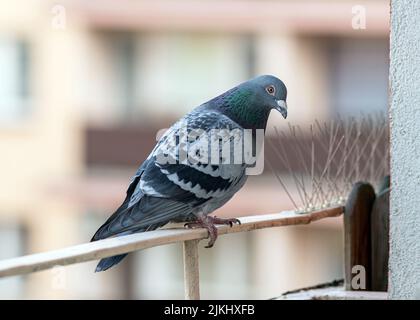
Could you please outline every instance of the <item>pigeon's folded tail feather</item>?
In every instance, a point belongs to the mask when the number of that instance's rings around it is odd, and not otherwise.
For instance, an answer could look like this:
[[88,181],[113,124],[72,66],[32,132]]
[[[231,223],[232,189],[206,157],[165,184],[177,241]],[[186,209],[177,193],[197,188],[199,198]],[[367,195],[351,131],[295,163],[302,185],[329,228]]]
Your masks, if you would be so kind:
[[108,269],[119,263],[124,258],[128,255],[126,254],[120,254],[122,255],[118,255],[102,259],[101,259],[96,268],[95,271],[96,272],[106,271]]

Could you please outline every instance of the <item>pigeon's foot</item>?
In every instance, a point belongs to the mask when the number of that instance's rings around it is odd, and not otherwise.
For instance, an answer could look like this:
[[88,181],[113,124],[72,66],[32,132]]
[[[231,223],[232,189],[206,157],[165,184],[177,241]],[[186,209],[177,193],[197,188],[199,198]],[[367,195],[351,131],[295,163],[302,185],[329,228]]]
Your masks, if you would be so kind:
[[227,219],[219,218],[215,216],[208,216],[209,219],[215,224],[230,225],[231,228],[234,224],[236,224],[240,225],[241,223],[239,219],[235,218],[229,218]]
[[210,240],[206,247],[207,248],[212,248],[218,236],[218,232],[216,227],[215,224],[220,224],[229,225],[232,227],[234,223],[240,224],[239,220],[235,218],[227,219],[223,219],[215,217],[210,216],[206,216],[204,217],[200,217],[197,221],[186,223],[184,226],[188,228],[203,228],[207,229],[208,233],[208,237]]
[[215,225],[211,219],[208,219],[208,215],[204,217],[200,217],[197,221],[186,223],[184,226],[188,228],[203,228],[207,229],[208,233],[208,238],[210,238],[210,240],[206,247],[207,248],[211,248],[214,244],[217,238],[218,234],[217,229]]

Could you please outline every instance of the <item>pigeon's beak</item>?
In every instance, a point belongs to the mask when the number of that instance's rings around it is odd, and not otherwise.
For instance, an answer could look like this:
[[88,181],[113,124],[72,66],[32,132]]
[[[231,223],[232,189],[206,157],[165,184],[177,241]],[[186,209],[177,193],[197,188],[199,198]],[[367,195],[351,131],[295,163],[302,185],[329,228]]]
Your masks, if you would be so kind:
[[278,110],[285,119],[287,118],[287,105],[286,101],[282,100],[276,100],[277,104],[277,107],[274,109]]

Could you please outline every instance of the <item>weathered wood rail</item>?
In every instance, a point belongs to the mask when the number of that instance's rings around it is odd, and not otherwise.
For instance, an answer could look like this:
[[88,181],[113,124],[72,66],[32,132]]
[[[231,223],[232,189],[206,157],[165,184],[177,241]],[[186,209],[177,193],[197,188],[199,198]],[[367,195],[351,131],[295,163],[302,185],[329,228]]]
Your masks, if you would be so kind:
[[[183,241],[185,294],[185,299],[199,299],[199,268],[198,245],[200,240],[207,238],[207,229],[186,229],[179,225],[173,225],[164,229],[107,239],[51,251],[24,256],[0,261],[0,277],[12,276],[26,274],[48,269],[58,265],[64,266],[103,258],[125,253]],[[239,218],[242,224],[231,227],[227,226],[218,226],[219,235],[283,226],[308,224],[314,221],[330,217],[337,217],[343,213],[343,207],[333,207],[325,209],[306,213],[298,213],[291,211],[286,211],[279,213],[245,217]]]

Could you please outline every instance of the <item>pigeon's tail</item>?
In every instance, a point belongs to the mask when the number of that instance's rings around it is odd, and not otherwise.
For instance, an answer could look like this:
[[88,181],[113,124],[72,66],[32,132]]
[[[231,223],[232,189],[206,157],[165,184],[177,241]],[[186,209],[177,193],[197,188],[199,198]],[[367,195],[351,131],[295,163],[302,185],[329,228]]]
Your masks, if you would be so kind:
[[126,254],[120,254],[122,255],[118,255],[102,259],[100,261],[97,266],[95,270],[95,272],[99,272],[104,271],[112,267],[120,262],[122,262],[120,261],[128,255]]
[[[174,218],[182,217],[191,210],[189,204],[177,201],[149,196],[139,195],[136,203],[130,206],[129,203],[131,201],[133,193],[139,178],[136,178],[128,190],[126,198],[123,203],[113,214],[96,232],[90,241],[97,241],[103,239],[122,236],[140,232],[151,231],[156,229],[168,223]],[[96,272],[104,271],[118,264],[127,254],[123,254],[105,258],[100,261],[96,268]]]

